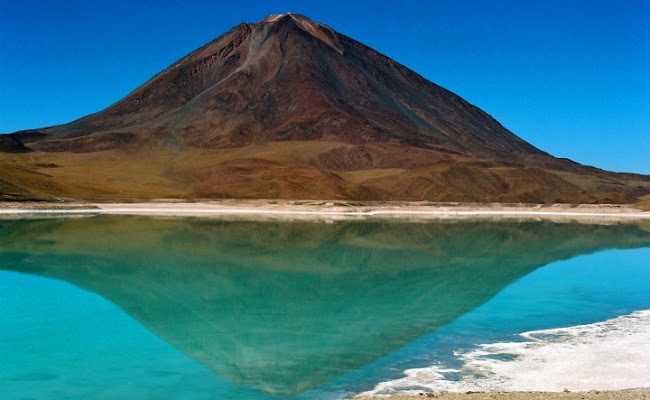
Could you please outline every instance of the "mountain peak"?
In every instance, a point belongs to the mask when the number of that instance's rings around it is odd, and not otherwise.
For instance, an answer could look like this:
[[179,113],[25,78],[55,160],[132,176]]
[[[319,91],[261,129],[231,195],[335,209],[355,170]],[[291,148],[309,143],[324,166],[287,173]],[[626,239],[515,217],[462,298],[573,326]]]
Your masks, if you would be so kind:
[[282,14],[271,14],[266,17],[258,22],[258,24],[272,24],[278,22],[278,21],[286,18],[290,18],[295,21],[312,21],[303,15],[291,12],[287,12]]
[[277,25],[283,22],[290,22],[299,28],[303,31],[325,43],[331,48],[340,54],[343,54],[343,47],[337,39],[338,35],[335,31],[326,25],[316,22],[305,16],[297,13],[288,12],[283,14],[272,14],[258,22],[258,26],[270,26]]
[[[177,61],[118,102],[104,110],[64,125],[15,133],[0,140],[0,154],[29,152],[23,166],[9,170],[0,162],[0,193],[10,187],[9,193],[39,193],[74,196],[92,196],[97,193],[118,193],[116,188],[148,198],[158,193],[174,197],[231,197],[316,199],[414,200],[528,202],[627,202],[650,193],[650,178],[615,175],[551,157],[510,132],[484,111],[378,52],[324,25],[294,12],[267,16],[256,24],[243,23]],[[88,163],[88,182],[77,184],[79,164],[97,157],[75,157],[74,153],[92,153],[120,161],[106,170]],[[128,174],[153,154],[158,154],[160,167],[151,168],[145,185],[136,190],[128,182],[141,181]],[[24,174],[40,165],[64,165],[55,172]],[[153,193],[160,182],[169,182],[169,188]],[[198,163],[187,162],[197,154],[206,155]],[[122,178],[112,176],[123,170]]]

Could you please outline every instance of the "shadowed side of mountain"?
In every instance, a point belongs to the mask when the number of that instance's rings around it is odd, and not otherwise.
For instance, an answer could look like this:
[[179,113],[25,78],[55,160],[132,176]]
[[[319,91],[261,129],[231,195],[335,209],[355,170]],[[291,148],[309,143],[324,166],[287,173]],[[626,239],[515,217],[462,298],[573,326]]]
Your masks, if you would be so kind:
[[0,135],[0,153],[25,153],[33,151],[26,147],[16,136],[12,135],[8,135],[4,134],[5,135]]

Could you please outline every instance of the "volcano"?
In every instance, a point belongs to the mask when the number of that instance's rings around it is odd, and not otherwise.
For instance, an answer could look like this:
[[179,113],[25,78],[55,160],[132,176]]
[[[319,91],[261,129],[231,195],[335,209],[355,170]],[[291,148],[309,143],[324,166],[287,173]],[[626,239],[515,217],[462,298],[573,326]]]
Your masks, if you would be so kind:
[[650,193],[650,176],[613,173],[550,156],[509,131],[487,113],[389,58],[323,24],[295,13],[270,16],[254,24],[244,22],[168,67],[121,100],[103,110],[67,124],[0,136],[0,193],[4,199],[55,198],[115,199],[186,198],[261,198],[507,202],[535,202],[631,203]]

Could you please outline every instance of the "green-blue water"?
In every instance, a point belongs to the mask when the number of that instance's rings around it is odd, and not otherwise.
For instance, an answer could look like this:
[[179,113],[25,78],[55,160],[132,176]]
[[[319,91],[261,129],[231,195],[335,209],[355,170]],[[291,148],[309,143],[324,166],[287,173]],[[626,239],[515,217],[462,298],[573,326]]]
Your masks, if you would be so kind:
[[312,222],[265,222],[127,217],[62,218],[58,219],[0,221],[0,398],[195,399],[335,398],[372,388],[377,382],[399,377],[403,370],[450,358],[451,350],[499,340],[522,331],[590,323],[650,307],[650,233],[635,225],[591,225],[543,222],[384,222],[380,221]]

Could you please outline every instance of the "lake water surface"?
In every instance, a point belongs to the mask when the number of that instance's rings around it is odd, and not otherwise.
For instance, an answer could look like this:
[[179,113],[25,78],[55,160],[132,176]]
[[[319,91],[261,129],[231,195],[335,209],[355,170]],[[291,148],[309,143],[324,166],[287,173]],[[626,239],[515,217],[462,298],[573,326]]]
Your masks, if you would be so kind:
[[[0,220],[0,399],[56,398],[139,399],[258,399],[277,398],[334,399],[362,392],[384,393],[410,389],[443,390],[510,387],[507,380],[524,382],[523,374],[495,371],[527,361],[527,370],[551,361],[537,357],[531,365],[530,356],[573,346],[580,353],[606,342],[607,336],[638,353],[637,342],[621,342],[618,337],[648,334],[650,315],[636,312],[650,309],[650,236],[648,226],[629,224],[590,225],[573,223],[490,221],[403,222],[372,220],[324,222],[261,222],[208,219],[100,216],[81,218]],[[578,336],[575,330],[537,333],[550,347],[523,339],[520,332],[587,325]]]

